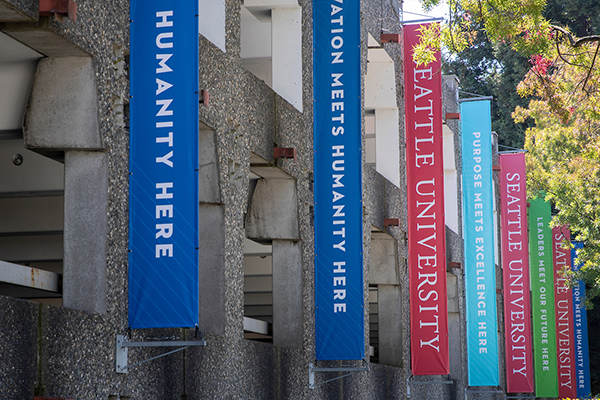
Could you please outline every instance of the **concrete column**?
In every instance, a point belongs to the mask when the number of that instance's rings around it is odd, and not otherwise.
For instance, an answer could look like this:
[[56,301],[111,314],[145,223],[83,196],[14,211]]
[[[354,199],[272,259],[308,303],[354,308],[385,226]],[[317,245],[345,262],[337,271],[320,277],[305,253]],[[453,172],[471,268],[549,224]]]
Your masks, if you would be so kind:
[[378,285],[378,303],[379,325],[379,362],[381,364],[402,367],[402,334],[401,289],[400,285]]
[[302,348],[303,326],[302,265],[302,247],[300,242],[289,240],[272,240],[273,262],[273,341],[275,345],[292,348]]
[[216,143],[215,132],[210,129],[203,129],[201,128],[199,132],[199,199],[200,203],[221,203],[220,190],[220,183],[218,161]]
[[106,152],[65,151],[64,234],[64,261],[63,306],[93,313],[106,313],[107,282],[106,275],[107,219],[108,167]]
[[199,32],[224,52],[226,51],[225,44],[225,31],[226,9],[225,0],[199,0]]
[[279,8],[273,8],[271,12],[272,24],[272,84],[273,90],[300,111],[302,111],[302,35],[301,22],[302,16],[301,7],[283,7]]
[[224,255],[225,243],[225,234],[224,230],[225,224],[223,206],[211,204],[200,204],[199,213],[199,231],[200,235],[199,268],[200,279],[199,279],[200,313],[199,317],[201,330],[210,333],[224,335],[225,331],[225,259]]
[[400,285],[399,277],[396,239],[386,233],[373,232],[371,239],[371,260],[369,274],[369,284]]
[[451,273],[447,273],[448,322],[449,346],[450,370],[450,376],[457,381],[462,380],[462,362],[463,358],[461,342],[461,329],[459,309],[457,277]]

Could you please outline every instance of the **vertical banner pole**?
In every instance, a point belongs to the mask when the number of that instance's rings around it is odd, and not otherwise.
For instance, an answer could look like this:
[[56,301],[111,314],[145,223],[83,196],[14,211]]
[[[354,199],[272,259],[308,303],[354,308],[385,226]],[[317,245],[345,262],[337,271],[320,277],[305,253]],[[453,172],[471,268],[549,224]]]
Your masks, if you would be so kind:
[[527,225],[525,157],[524,153],[500,155],[500,177],[502,244],[503,289],[504,297],[505,343],[507,387],[507,393],[530,393],[534,392],[531,334],[530,301],[529,264]]
[[496,300],[496,290],[494,246],[493,184],[492,169],[491,114],[490,100],[480,100],[460,103],[463,170],[462,174],[465,268],[465,280],[468,364],[468,382],[470,386],[499,386],[499,366]]
[[558,366],[558,377],[559,397],[564,398],[568,397],[571,398],[577,396],[575,377],[575,362],[573,328],[573,303],[572,290],[567,284],[567,279],[564,275],[565,270],[571,270],[571,258],[569,249],[564,248],[565,242],[570,243],[570,230],[565,226],[561,226],[552,228],[554,262],[555,284],[556,330],[557,338]]
[[[577,398],[589,398],[591,395],[591,382],[590,377],[589,352],[587,314],[584,304],[585,296],[585,283],[579,279],[573,288],[574,320],[574,327],[576,375]],[[577,254],[577,250],[583,248],[583,243],[579,242],[572,242],[571,258],[573,271],[579,271],[583,264],[576,262]]]
[[413,48],[420,40],[420,30],[439,27],[439,23],[404,26],[405,81],[406,97],[405,109],[408,222],[408,251],[410,298],[411,354],[412,374],[417,375],[449,375],[448,323],[447,302],[445,237],[442,116],[441,91],[441,52],[436,48],[436,60],[426,65],[417,65],[413,60]]
[[365,357],[364,333],[363,246],[361,98],[360,27],[360,2],[354,1],[344,3],[325,0],[313,0],[313,32],[314,136],[315,266],[315,303],[316,359],[321,360],[358,360]]
[[552,264],[552,233],[550,228],[551,214],[550,204],[541,196],[530,201],[529,213],[528,217],[529,229],[530,262],[532,297],[532,333],[534,345],[535,385],[537,397],[558,397],[558,379],[555,324],[554,291],[554,270]]
[[131,34],[130,71],[130,117],[129,242],[129,323],[131,328],[193,327],[198,323],[199,313],[198,155],[199,116],[198,73],[198,2],[169,0],[132,0],[130,4]]

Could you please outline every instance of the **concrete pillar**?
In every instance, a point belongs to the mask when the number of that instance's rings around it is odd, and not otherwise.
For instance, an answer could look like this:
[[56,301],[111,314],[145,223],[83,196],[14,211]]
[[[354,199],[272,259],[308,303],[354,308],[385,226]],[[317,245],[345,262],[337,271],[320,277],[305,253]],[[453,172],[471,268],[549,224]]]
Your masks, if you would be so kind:
[[462,362],[463,358],[461,342],[461,329],[459,309],[458,286],[457,277],[451,273],[447,273],[447,288],[448,310],[448,324],[449,346],[450,370],[450,375],[454,380],[459,381],[462,379]]
[[215,132],[210,129],[203,129],[201,128],[199,132],[199,199],[200,203],[214,203],[216,204],[221,202],[220,192],[218,159],[217,154]]
[[371,238],[371,260],[369,274],[369,284],[376,284],[399,285],[399,277],[396,239],[386,233],[373,232]]
[[303,326],[302,265],[302,247],[300,242],[288,240],[273,240],[272,244],[273,258],[273,341],[275,345],[292,348],[302,348]]
[[379,360],[380,364],[402,367],[402,323],[401,300],[402,291],[400,285],[378,285],[378,303],[379,325]]
[[302,111],[302,30],[301,26],[302,14],[302,8],[297,7],[289,7],[273,8],[271,12],[272,24],[272,80],[273,90],[300,111]]
[[108,180],[108,165],[106,152],[65,151],[64,233],[64,261],[63,306],[93,313],[105,313],[107,291],[106,268]]
[[387,365],[402,366],[402,335],[401,288],[399,278],[399,272],[396,239],[386,233],[373,232],[371,238],[371,259],[369,275],[369,283],[378,285],[378,312],[379,346],[379,363]]
[[210,333],[224,335],[225,331],[225,259],[224,255],[225,247],[225,230],[224,211],[222,206],[211,204],[200,204],[199,213],[199,228],[200,238],[199,261],[199,272],[200,276],[199,283],[200,309],[199,321],[201,330]]

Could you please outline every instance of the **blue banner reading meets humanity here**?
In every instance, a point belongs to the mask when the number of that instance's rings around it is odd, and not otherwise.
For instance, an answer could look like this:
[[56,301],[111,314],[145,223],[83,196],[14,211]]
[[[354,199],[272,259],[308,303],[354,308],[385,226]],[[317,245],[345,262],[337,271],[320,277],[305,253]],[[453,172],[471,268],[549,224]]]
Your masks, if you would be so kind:
[[361,81],[360,56],[360,1],[343,2],[336,0],[313,0],[314,120],[315,282],[316,354],[317,360],[358,360],[364,358],[364,318],[362,213],[361,154]]
[[462,150],[463,168],[462,177],[465,265],[468,368],[468,382],[470,386],[499,386],[499,367],[497,329],[495,264],[494,251],[494,233],[492,161],[491,122],[490,100],[485,100],[462,102],[460,106],[462,137]]
[[[575,350],[577,394],[578,398],[589,398],[591,394],[591,387],[589,359],[588,329],[587,318],[587,313],[584,306],[585,296],[585,283],[579,280],[572,290],[573,296]],[[572,242],[574,247],[571,251],[572,263],[572,270],[577,271],[581,268],[581,264],[574,261],[577,259],[576,251],[583,248],[583,243],[579,242]]]
[[130,193],[129,250],[129,323],[131,328],[194,327],[198,322],[199,311],[198,242],[198,55],[198,2],[169,0],[132,0],[130,6],[131,29],[130,74]]

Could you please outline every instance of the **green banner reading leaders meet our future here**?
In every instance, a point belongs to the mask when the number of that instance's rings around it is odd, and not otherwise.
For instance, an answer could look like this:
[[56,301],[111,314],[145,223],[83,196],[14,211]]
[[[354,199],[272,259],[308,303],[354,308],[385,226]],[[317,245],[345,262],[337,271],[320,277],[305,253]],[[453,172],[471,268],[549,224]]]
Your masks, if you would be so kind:
[[530,277],[531,283],[532,320],[533,318],[532,332],[534,347],[535,384],[537,397],[558,397],[558,392],[556,342],[554,300],[554,291],[553,287],[554,279],[552,251],[552,233],[549,225],[551,218],[551,210],[550,205],[542,196],[530,201],[529,214]]

